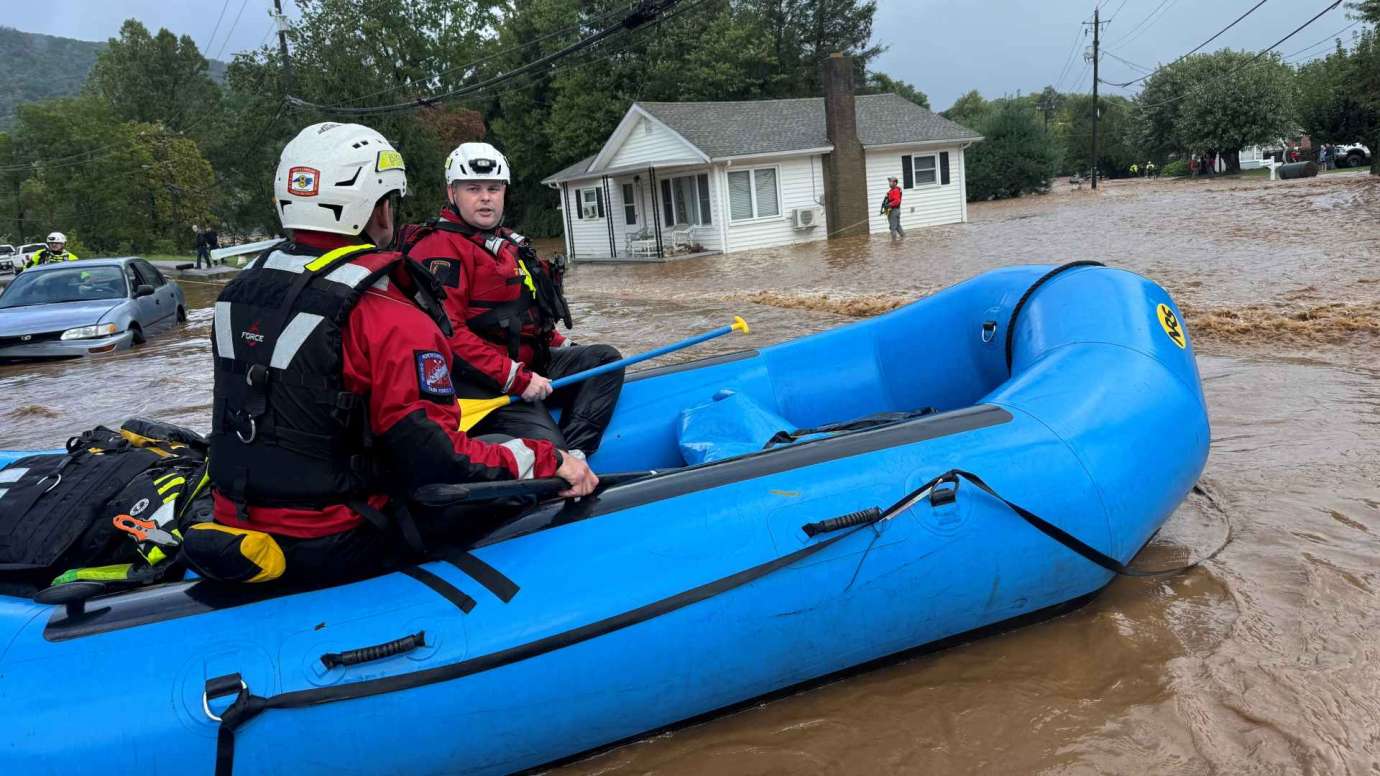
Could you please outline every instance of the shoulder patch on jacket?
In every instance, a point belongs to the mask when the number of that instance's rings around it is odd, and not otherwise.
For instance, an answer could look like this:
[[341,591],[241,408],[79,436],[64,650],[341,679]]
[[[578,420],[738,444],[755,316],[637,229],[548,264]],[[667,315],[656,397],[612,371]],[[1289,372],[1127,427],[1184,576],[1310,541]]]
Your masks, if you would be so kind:
[[438,280],[444,287],[459,288],[462,269],[461,263],[457,260],[445,258],[433,258],[424,260],[423,264]]
[[418,385],[420,396],[445,404],[454,401],[455,390],[446,358],[439,351],[415,351]]

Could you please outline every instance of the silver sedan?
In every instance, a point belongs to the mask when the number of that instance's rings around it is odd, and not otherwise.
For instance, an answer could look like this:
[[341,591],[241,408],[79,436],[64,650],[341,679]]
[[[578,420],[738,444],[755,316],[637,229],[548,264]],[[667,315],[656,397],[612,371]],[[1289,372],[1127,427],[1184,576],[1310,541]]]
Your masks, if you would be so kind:
[[121,349],[143,342],[149,335],[186,319],[186,302],[181,288],[140,257],[106,258],[49,264],[27,270],[14,279],[0,296],[0,360],[75,357]]

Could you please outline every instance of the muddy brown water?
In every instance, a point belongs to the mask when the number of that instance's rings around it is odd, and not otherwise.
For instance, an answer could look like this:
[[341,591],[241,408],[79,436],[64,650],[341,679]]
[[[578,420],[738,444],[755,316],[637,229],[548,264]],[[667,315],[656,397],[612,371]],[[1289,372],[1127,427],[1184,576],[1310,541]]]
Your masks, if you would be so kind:
[[[1140,272],[1166,285],[1186,312],[1210,406],[1213,449],[1201,484],[1209,496],[1186,501],[1148,553],[1174,558],[1215,541],[1225,515],[1235,528],[1235,540],[1220,556],[1190,573],[1166,580],[1117,579],[1094,603],[1063,617],[932,654],[910,657],[800,693],[614,749],[557,769],[569,774],[960,773],[1380,773],[1380,264],[1380,181],[1359,173],[1275,183],[1256,180],[1111,182],[1098,193],[1059,185],[1051,195],[970,206],[971,223],[914,231],[903,241],[852,239],[658,265],[581,265],[570,276],[579,341],[607,341],[633,353],[744,314],[753,324],[752,344],[762,345],[887,309],[996,266],[1092,259]],[[48,447],[78,430],[141,413],[204,429],[210,403],[208,330],[217,286],[186,284],[191,316],[187,326],[130,352],[76,362],[0,367],[0,448]],[[742,347],[726,338],[708,344],[697,356]]]

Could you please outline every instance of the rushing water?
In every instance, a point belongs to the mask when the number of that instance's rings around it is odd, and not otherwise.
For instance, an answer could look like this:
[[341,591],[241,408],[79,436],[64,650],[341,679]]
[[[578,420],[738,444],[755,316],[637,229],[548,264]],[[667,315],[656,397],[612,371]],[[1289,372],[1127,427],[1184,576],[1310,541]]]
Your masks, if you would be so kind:
[[[1236,537],[1220,556],[1188,574],[1166,580],[1119,579],[1091,605],[1062,618],[932,654],[906,659],[780,700],[596,755],[560,769],[569,773],[1296,773],[1380,773],[1380,572],[1380,181],[1358,174],[1286,182],[1242,181],[1111,182],[1098,193],[1060,188],[1048,196],[970,206],[971,223],[914,231],[903,241],[852,239],[657,265],[576,267],[569,282],[577,317],[576,340],[610,342],[631,353],[722,323],[738,312],[753,324],[752,344],[766,344],[886,309],[995,266],[1093,259],[1146,274],[1165,285],[1182,305],[1196,346],[1213,424],[1212,452],[1202,482],[1206,496],[1191,498],[1168,525],[1160,551],[1212,545],[1227,517]],[[0,448],[53,446],[75,431],[142,413],[204,429],[210,401],[209,306],[218,287],[185,284],[192,310],[186,328],[127,353],[67,363],[0,367]],[[695,355],[743,347],[723,337]]]

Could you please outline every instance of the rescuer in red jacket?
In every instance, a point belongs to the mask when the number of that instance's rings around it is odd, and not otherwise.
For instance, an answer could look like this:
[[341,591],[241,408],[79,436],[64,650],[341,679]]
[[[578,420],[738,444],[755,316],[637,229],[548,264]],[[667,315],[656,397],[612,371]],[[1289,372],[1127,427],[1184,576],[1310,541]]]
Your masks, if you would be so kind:
[[[552,392],[551,380],[620,359],[618,351],[607,345],[576,346],[555,329],[558,322],[571,326],[569,310],[563,294],[561,270],[538,258],[526,239],[501,225],[510,172],[506,158],[488,143],[464,143],[452,152],[446,163],[448,201],[437,218],[413,230],[407,239],[407,254],[430,269],[446,288],[445,306],[454,331],[449,341],[455,358],[457,387],[467,399],[507,394],[524,399],[491,413],[472,429],[476,433],[493,433],[547,440],[577,455],[594,453],[610,420],[624,380],[621,370]],[[559,426],[548,412],[548,406],[562,410]]]
[[359,575],[388,563],[379,532],[395,532],[416,540],[415,524],[405,512],[408,496],[421,485],[558,476],[571,483],[564,496],[591,494],[598,480],[579,456],[565,455],[548,441],[494,438],[489,444],[458,431],[459,413],[450,372],[449,323],[440,302],[441,290],[433,275],[396,252],[377,249],[393,242],[394,199],[407,193],[403,159],[381,134],[361,125],[324,123],[308,127],[284,148],[275,179],[275,204],[289,239],[259,257],[225,288],[215,305],[213,336],[215,370],[210,475],[213,487],[215,523],[189,533],[188,550],[222,539],[248,558],[244,529],[271,535],[286,558],[287,573],[322,580]]

